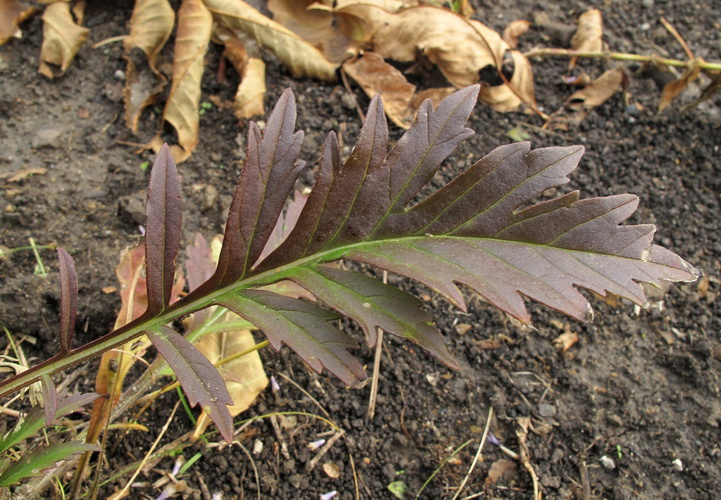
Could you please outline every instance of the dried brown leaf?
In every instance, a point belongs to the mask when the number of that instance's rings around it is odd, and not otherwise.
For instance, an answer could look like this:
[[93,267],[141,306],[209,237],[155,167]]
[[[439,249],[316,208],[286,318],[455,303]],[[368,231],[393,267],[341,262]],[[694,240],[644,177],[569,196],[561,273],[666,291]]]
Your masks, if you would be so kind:
[[536,106],[532,69],[529,61],[521,52],[513,50],[511,52],[514,63],[514,74],[510,81],[513,88],[512,90],[508,85],[490,86],[485,86],[481,88],[480,99],[497,111],[502,112],[506,112],[516,110],[521,103],[525,103],[530,106]]
[[[572,49],[587,52],[598,51],[602,50],[603,23],[601,10],[596,9],[590,9],[582,14],[579,18],[578,23],[578,28],[571,40]],[[577,60],[576,56],[569,61],[569,69],[573,68]]]
[[669,106],[672,100],[676,97],[693,81],[699,76],[701,70],[697,67],[693,67],[685,70],[679,79],[669,83],[664,86],[661,99],[659,106],[659,113]]
[[[213,20],[210,13],[201,0],[183,0],[178,16],[178,23],[174,51],[172,86],[163,114],[163,119],[171,124],[177,132],[179,145],[170,146],[171,151],[177,163],[183,162],[191,155],[198,143],[199,105],[201,90],[201,80],[204,68],[204,58],[210,38]],[[158,134],[148,145],[158,153],[164,142]]]
[[37,11],[35,8],[25,6],[18,0],[0,0],[0,45],[4,44],[12,38],[22,38],[22,33],[18,27],[22,22]]
[[158,55],[170,36],[174,25],[175,15],[167,0],[138,0],[135,4],[130,23],[130,33],[124,41],[125,56],[127,60],[126,81],[123,92],[126,111],[126,124],[132,131],[137,131],[138,123],[143,109],[155,103],[160,96],[167,82],[166,78],[157,70],[156,65]]
[[579,339],[578,335],[571,331],[567,331],[554,339],[553,341],[557,349],[564,353],[570,349]]
[[607,71],[589,85],[571,95],[566,102],[566,107],[572,111],[567,120],[572,123],[578,124],[596,107],[604,103],[617,92],[626,84],[626,76],[621,68],[614,68]]
[[[65,73],[79,49],[88,37],[89,30],[76,24],[71,13],[69,3],[58,2],[50,5],[45,9],[43,16],[43,41],[41,49],[40,62],[38,72],[51,79]],[[56,74],[49,64],[59,66],[61,70]]]
[[503,33],[503,40],[508,44],[511,49],[515,49],[518,44],[519,38],[528,31],[532,23],[530,21],[522,20],[517,20],[510,23],[505,29]]
[[380,92],[386,114],[396,125],[407,129],[412,121],[413,111],[410,107],[411,100],[415,93],[416,87],[408,82],[402,73],[384,60],[381,55],[371,52],[365,52],[361,58],[343,63],[343,70],[358,83],[367,95],[371,98]]
[[296,78],[309,77],[327,81],[335,81],[335,71],[338,65],[329,61],[318,49],[282,25],[268,18],[242,0],[204,0],[207,7],[212,13],[216,21],[222,25],[232,30],[239,30],[255,38],[258,43],[272,51],[286,66]]
[[516,473],[517,469],[516,463],[510,460],[504,459],[500,459],[492,464],[485,481],[485,488],[487,489],[491,488],[500,480],[505,477],[514,475]]
[[237,118],[242,119],[265,114],[264,101],[264,97],[266,92],[265,75],[265,64],[261,58],[250,58],[241,75],[241,80],[234,98],[234,113]]
[[470,21],[446,9],[425,5],[409,8],[393,13],[372,5],[354,4],[336,11],[352,15],[365,21],[368,30],[365,36],[372,41],[373,51],[386,58],[401,62],[415,62],[419,51],[435,64],[455,87],[464,87],[478,82],[478,71],[489,65],[496,67],[497,61],[501,61],[508,46],[496,32],[476,21]]
[[268,8],[273,15],[273,20],[285,27],[316,48],[326,56],[332,63],[339,63],[359,52],[358,47],[351,37],[352,25],[348,25],[341,15],[336,14],[330,10],[317,8],[317,2],[313,0],[268,0]]

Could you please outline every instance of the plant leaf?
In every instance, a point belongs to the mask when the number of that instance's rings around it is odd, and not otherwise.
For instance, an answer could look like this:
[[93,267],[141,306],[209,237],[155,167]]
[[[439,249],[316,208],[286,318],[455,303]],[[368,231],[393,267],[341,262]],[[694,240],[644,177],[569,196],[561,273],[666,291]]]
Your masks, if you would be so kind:
[[336,81],[335,72],[339,65],[329,62],[319,50],[283,26],[266,17],[248,4],[240,0],[204,0],[205,4],[212,13],[217,22],[232,30],[240,30],[256,39],[258,43],[270,50],[280,59],[296,78],[308,77],[315,78],[325,81]]
[[56,389],[51,377],[46,375],[41,378],[41,384],[43,396],[44,422],[47,427],[51,424],[55,417],[58,402]]
[[72,349],[72,339],[76,321],[78,292],[77,276],[73,259],[63,248],[57,249],[59,263],[60,285],[60,314],[59,333],[60,353],[66,353]]
[[[407,207],[419,190],[430,180],[441,161],[472,132],[464,127],[479,88],[473,87],[459,91],[443,101],[435,112],[427,102],[420,109],[415,123],[386,155],[386,127],[382,104],[376,96],[371,103],[358,143],[341,169],[335,135],[326,140],[318,180],[293,231],[284,242],[251,272],[249,282],[261,283],[290,278],[324,301],[328,306],[359,321],[372,343],[373,329],[380,326],[413,339],[449,365],[454,363],[439,338],[411,304],[389,293],[385,287],[368,285],[364,279],[351,279],[352,274],[326,270],[317,265],[343,257],[373,265],[422,281],[462,308],[466,307],[457,283],[468,285],[497,307],[524,322],[531,323],[524,301],[531,298],[579,319],[585,319],[591,308],[577,288],[586,288],[602,295],[612,292],[644,305],[643,281],[659,287],[663,281],[694,281],[697,271],[673,253],[651,244],[654,229],[651,225],[620,226],[634,212],[638,199],[630,194],[579,201],[577,192],[529,206],[544,190],[564,184],[582,156],[583,147],[530,149],[528,142],[499,147],[440,190],[414,206]],[[283,341],[318,371],[324,366],[348,383],[362,377],[346,355],[351,342],[343,335],[324,324],[334,317],[305,302],[247,290],[241,279],[236,290],[217,300],[263,330],[277,349]]]
[[125,56],[127,60],[126,81],[123,93],[126,110],[126,124],[132,131],[137,132],[138,125],[143,109],[156,102],[168,81],[156,68],[157,58],[172,32],[175,19],[175,13],[167,0],[136,0],[130,23],[130,33],[124,41]]
[[[171,90],[163,112],[163,119],[171,124],[177,132],[179,145],[171,148],[175,161],[180,164],[191,155],[198,143],[199,107],[201,92],[201,80],[204,68],[204,59],[210,39],[213,20],[210,13],[201,0],[183,0],[178,13],[178,26],[176,34],[173,58],[173,69]],[[157,152],[162,147],[163,141],[159,134],[147,145]]]
[[[6,437],[0,441],[0,453],[4,452],[11,447],[31,436],[36,434],[42,427],[45,422],[44,413],[38,406],[34,406],[27,414],[23,423]],[[75,411],[80,407],[89,404],[98,398],[98,394],[94,392],[74,395],[70,395],[66,393],[61,393],[57,399],[57,404],[54,415],[54,419],[58,419]]]
[[164,310],[170,303],[175,276],[175,260],[178,252],[182,230],[182,205],[180,181],[174,160],[167,145],[163,145],[156,157],[150,176],[146,208],[146,227],[145,242],[148,313],[153,314]]
[[11,485],[16,484],[25,478],[38,475],[43,470],[53,466],[56,462],[67,459],[74,454],[91,451],[99,451],[99,447],[97,446],[75,441],[68,442],[60,442],[44,447],[38,449],[28,454],[12,464],[0,476],[0,487],[7,487]]
[[296,113],[295,101],[290,90],[285,90],[267,121],[265,133],[261,134],[255,123],[251,122],[249,127],[245,165],[234,194],[230,209],[217,270],[212,279],[223,285],[241,278],[247,273],[263,251],[304,162],[298,160],[304,132],[294,132]]
[[337,316],[331,312],[300,300],[279,295],[271,292],[255,290],[244,290],[237,293],[223,295],[217,302],[260,328],[268,338],[272,346],[278,351],[284,342],[316,371],[321,372],[324,367],[334,374],[346,384],[354,387],[366,378],[362,365],[346,350],[359,347],[354,340],[330,324]]
[[150,330],[146,333],[159,353],[163,356],[175,373],[188,398],[192,407],[199,402],[204,410],[217,426],[221,434],[228,443],[232,442],[233,422],[227,406],[233,405],[233,400],[227,390],[224,382],[217,370],[189,341],[169,327],[161,327],[155,330]]
[[4,0],[0,2],[0,45],[4,44],[12,38],[22,38],[22,33],[18,27],[23,21],[36,12],[35,7],[27,7],[18,0]]
[[[603,35],[603,27],[602,14],[599,9],[590,9],[583,13],[578,20],[578,28],[571,40],[572,49],[585,52],[601,51],[603,47],[602,37]],[[569,62],[569,69],[573,68],[577,61],[578,57],[573,57]]]
[[[250,407],[257,397],[265,388],[269,382],[263,368],[263,364],[257,351],[249,352],[218,367],[219,372],[224,381],[234,404],[228,408],[231,416],[235,417]],[[230,329],[226,331],[214,332],[204,336],[194,344],[202,354],[214,365],[227,358],[244,353],[256,345],[253,336],[249,330]],[[195,433],[198,436],[203,433],[208,422],[206,414],[202,414],[198,420]],[[225,320],[237,318],[234,313],[228,312],[224,315]]]
[[[65,2],[56,2],[46,7],[43,16],[43,40],[40,57],[39,72],[49,78],[62,75],[67,70],[82,44],[86,41],[89,33],[88,29],[75,24],[70,9],[70,4]],[[60,67],[59,75],[55,75],[49,63]]]
[[344,315],[357,321],[365,333],[368,345],[375,347],[378,327],[399,337],[412,340],[436,356],[447,365],[459,369],[461,368],[445,347],[442,336],[432,325],[432,319],[422,308],[422,302],[409,294],[372,278],[355,273],[318,265],[316,268],[301,267],[292,276],[292,280],[311,291],[321,300],[327,303]]

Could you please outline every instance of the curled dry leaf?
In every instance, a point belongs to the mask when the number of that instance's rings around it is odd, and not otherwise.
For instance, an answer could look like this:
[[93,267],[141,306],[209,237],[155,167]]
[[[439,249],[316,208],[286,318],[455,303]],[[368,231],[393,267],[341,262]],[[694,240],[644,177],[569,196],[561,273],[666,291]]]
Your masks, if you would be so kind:
[[366,51],[362,57],[343,64],[343,70],[358,83],[367,95],[372,98],[375,94],[380,94],[386,114],[395,124],[406,129],[410,126],[413,111],[410,107],[410,102],[416,91],[416,86],[409,83],[401,72],[387,62],[378,54]]
[[319,50],[333,63],[339,63],[358,53],[358,48],[351,38],[352,25],[348,25],[345,18],[327,9],[321,8],[315,0],[268,0],[268,8],[273,15],[273,20],[285,27]]
[[517,20],[510,23],[505,29],[503,33],[503,40],[508,44],[511,49],[515,49],[517,47],[519,39],[523,34],[525,34],[530,27],[532,23],[530,21],[522,20]]
[[480,93],[480,98],[495,110],[501,112],[515,111],[522,102],[532,107],[536,106],[535,94],[533,80],[533,76],[530,63],[526,57],[519,51],[513,50],[511,53],[514,63],[514,74],[510,81],[512,88],[507,85],[489,86],[482,87]]
[[156,102],[167,82],[166,78],[157,71],[156,64],[158,55],[170,36],[174,25],[175,17],[174,11],[167,0],[137,0],[134,7],[130,23],[130,33],[124,41],[125,56],[127,60],[126,81],[123,93],[126,110],[126,125],[135,132],[142,112],[144,108]]
[[[602,51],[603,24],[601,11],[597,9],[591,9],[582,14],[579,18],[578,23],[578,28],[571,40],[572,49],[587,52]],[[573,57],[569,63],[569,69],[571,69],[576,65],[577,57]]]
[[[402,62],[414,62],[420,53],[436,64],[451,84],[457,87],[464,87],[478,82],[480,70],[489,66],[494,69],[498,67],[509,47],[499,34],[477,21],[467,19],[446,9],[425,5],[409,8],[393,13],[373,5],[361,4],[352,4],[335,10],[348,16],[352,15],[365,22],[365,33],[356,36],[368,40],[374,51],[384,58]],[[484,88],[481,93],[481,99],[498,111],[508,111],[517,108],[522,101],[535,106],[531,68],[527,59],[517,51],[512,53],[515,70],[510,82],[516,92],[504,85]]]
[[[41,49],[40,62],[38,71],[46,77],[51,78],[62,75],[68,68],[80,47],[87,39],[89,30],[76,24],[73,19],[69,4],[64,2],[57,2],[48,6],[43,13],[43,41]],[[49,64],[59,66],[61,71],[56,75]]]
[[[198,143],[199,105],[201,90],[201,80],[204,68],[204,58],[210,38],[213,20],[210,13],[201,0],[184,0],[178,12],[178,23],[174,51],[172,86],[163,114],[163,119],[173,125],[177,132],[179,146],[171,146],[171,151],[177,163],[184,161],[191,155]],[[149,146],[158,153],[164,142],[159,134],[150,141]]]
[[614,68],[607,71],[589,85],[571,95],[566,102],[566,107],[571,110],[571,114],[567,116],[568,121],[572,123],[578,124],[596,107],[604,103],[625,85],[627,79],[625,74],[621,68]]
[[509,47],[496,32],[476,21],[470,21],[446,9],[427,5],[409,8],[393,13],[372,5],[362,4],[354,4],[336,11],[342,13],[352,15],[365,21],[367,28],[364,38],[370,40],[374,51],[385,58],[401,62],[415,62],[419,51],[437,66],[454,86],[461,87],[477,83],[479,70],[489,65],[495,67]]
[[[242,119],[265,114],[264,97],[266,92],[265,77],[265,63],[258,57],[253,57],[249,55],[244,42],[230,30],[220,28],[216,30],[216,34],[225,46],[224,55],[231,63],[239,74],[241,78],[233,103],[234,113],[238,119]],[[251,38],[250,42],[255,43]]]
[[253,37],[261,45],[269,49],[282,61],[295,77],[309,77],[327,81],[335,81],[335,71],[338,65],[331,62],[315,47],[282,25],[268,18],[246,3],[241,0],[203,0],[217,22],[232,30],[239,30]]
[[669,83],[664,86],[661,99],[659,105],[659,113],[669,106],[672,100],[676,97],[693,81],[699,76],[701,70],[697,67],[692,67],[687,69],[686,69],[679,79]]
[[36,8],[24,6],[19,0],[0,0],[0,45],[4,44],[12,38],[21,38],[22,34],[18,26],[31,15],[36,12]]

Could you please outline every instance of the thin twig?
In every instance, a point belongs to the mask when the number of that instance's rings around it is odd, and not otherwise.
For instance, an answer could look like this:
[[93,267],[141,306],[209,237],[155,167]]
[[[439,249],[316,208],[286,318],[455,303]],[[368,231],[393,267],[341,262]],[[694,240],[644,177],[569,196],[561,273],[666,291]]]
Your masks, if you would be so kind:
[[479,445],[478,449],[469,469],[461,484],[458,488],[454,496],[453,495],[453,500],[456,500],[464,488],[481,455],[481,452],[486,441],[490,427],[493,415],[493,408],[492,406],[489,408],[487,420],[483,435]]
[[[378,327],[377,330],[377,337],[376,342],[372,377],[367,418],[368,422],[372,420],[375,413],[378,389],[380,365],[382,355],[383,339],[384,330]],[[383,272],[383,283],[387,284],[388,273],[385,269]]]
[[287,443],[283,437],[277,416],[273,414],[270,419],[276,438],[280,443],[281,447],[281,451],[283,455],[286,460],[290,460],[290,456]]
[[674,37],[679,43],[682,47],[686,54],[689,60],[695,59],[695,57],[685,41],[674,27],[663,17],[661,17],[660,20],[663,25]]
[[345,435],[345,431],[341,429],[334,434],[323,446],[313,458],[306,465],[306,470],[309,472],[313,470],[321,459],[330,449],[336,441]]
[[523,54],[528,58],[549,56],[554,57],[570,57],[603,58],[623,61],[642,62],[654,62],[663,65],[686,68],[692,68],[696,67],[704,70],[721,71],[721,63],[713,63],[704,61],[700,59],[687,60],[685,61],[667,58],[662,58],[655,55],[645,55],[606,51],[580,51],[568,49],[554,48],[537,48]]
[[181,402],[177,401],[170,415],[150,449],[146,454],[133,475],[120,492],[110,497],[110,500],[118,500],[124,497],[130,486],[138,475],[160,441],[169,427],[172,420]]

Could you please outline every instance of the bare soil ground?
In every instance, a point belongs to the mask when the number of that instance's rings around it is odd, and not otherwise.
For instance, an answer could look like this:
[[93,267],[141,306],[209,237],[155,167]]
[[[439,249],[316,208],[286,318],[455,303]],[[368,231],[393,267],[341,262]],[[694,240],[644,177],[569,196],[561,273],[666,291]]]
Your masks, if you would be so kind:
[[[575,129],[551,134],[526,125],[534,146],[582,144],[588,149],[570,185],[587,196],[633,192],[641,197],[641,207],[632,221],[658,224],[657,241],[683,256],[709,276],[708,289],[691,284],[676,286],[650,311],[637,311],[628,303],[613,307],[596,299],[594,323],[580,324],[533,305],[536,330],[520,330],[479,299],[471,299],[467,315],[413,283],[391,277],[391,282],[423,296],[454,354],[463,362],[462,371],[450,371],[410,344],[389,340],[383,357],[377,415],[366,422],[368,390],[348,390],[330,376],[312,374],[287,350],[261,352],[267,372],[279,379],[281,390],[263,393],[246,417],[276,412],[304,412],[326,416],[346,432],[312,471],[307,470],[315,453],[306,447],[330,428],[320,420],[301,415],[280,419],[282,444],[268,418],[254,421],[243,434],[245,451],[238,445],[218,451],[198,443],[183,451],[185,458],[203,452],[184,480],[201,494],[220,492],[227,498],[313,498],[335,489],[339,498],[392,498],[387,485],[402,480],[411,499],[444,459],[468,439],[477,440],[457,454],[426,487],[421,498],[451,498],[468,471],[491,406],[495,414],[491,428],[505,446],[520,453],[518,418],[529,416],[532,426],[525,445],[545,498],[717,498],[721,487],[721,401],[718,396],[721,361],[720,260],[721,96],[683,115],[676,107],[657,115],[659,89],[628,66],[630,102],[619,93]],[[24,38],[0,47],[0,173],[43,168],[46,172],[14,182],[0,181],[0,243],[9,247],[27,246],[29,236],[41,243],[57,242],[73,254],[79,271],[80,307],[77,342],[88,342],[112,329],[120,298],[101,289],[116,285],[114,270],[121,249],[138,242],[147,173],[139,167],[151,154],[137,155],[128,143],[142,143],[153,135],[158,117],[149,113],[137,138],[124,127],[121,97],[123,62],[121,43],[90,49],[92,43],[126,33],[133,2],[90,2],[86,17],[91,36],[65,77],[49,81],[36,73],[43,30],[39,16],[24,25]],[[221,231],[244,153],[244,131],[229,111],[213,107],[201,117],[200,146],[181,168],[185,199],[184,226],[186,244],[197,231],[209,238]],[[649,53],[659,46],[682,59],[683,51],[657,21],[662,15],[681,32],[698,57],[721,61],[720,28],[710,2],[651,1],[604,3],[605,38],[613,49]],[[51,271],[46,278],[33,275],[35,260],[30,252],[18,252],[0,264],[0,320],[11,332],[37,337],[33,360],[54,355],[58,302],[57,274],[51,250],[41,253]],[[340,130],[347,154],[361,125],[352,102],[368,103],[359,88],[351,98],[342,86],[295,79],[268,54],[268,104],[288,86],[295,90],[299,106],[298,126],[307,132],[302,156],[314,167],[323,138],[331,130]],[[543,125],[537,117],[520,113],[499,114],[479,104],[469,125],[478,132],[441,167],[446,180],[497,146],[511,141],[505,133],[522,123]],[[178,396],[172,393],[156,401],[141,421],[151,432],[112,433],[107,475],[142,457],[157,436]],[[582,10],[572,1],[530,3],[521,1],[476,3],[476,17],[500,32],[508,22],[544,9],[552,19],[572,24]],[[538,101],[548,110],[557,109],[570,92],[561,81],[566,60],[533,61]],[[534,489],[528,472],[518,466],[483,493],[490,498],[530,498]],[[214,46],[208,53],[202,101],[216,95],[231,101],[237,76],[222,84],[214,77],[221,50]],[[463,494],[482,493],[492,465],[506,455],[488,442]],[[143,485],[132,489],[133,498],[154,498],[161,493],[150,485],[174,464],[169,457],[138,479]],[[179,411],[160,446],[192,429],[188,417]],[[567,330],[581,339],[563,355],[552,341]],[[84,365],[77,383],[92,388],[95,364]],[[125,483],[127,475],[102,487],[101,498]],[[589,70],[599,72],[612,62],[582,61]],[[322,466],[327,462],[337,465],[340,477],[331,479]],[[280,375],[288,376],[315,399],[317,404]],[[358,353],[370,366],[373,354],[366,349]],[[687,102],[699,93],[695,86],[680,101]],[[527,46],[542,39],[531,33]]]

